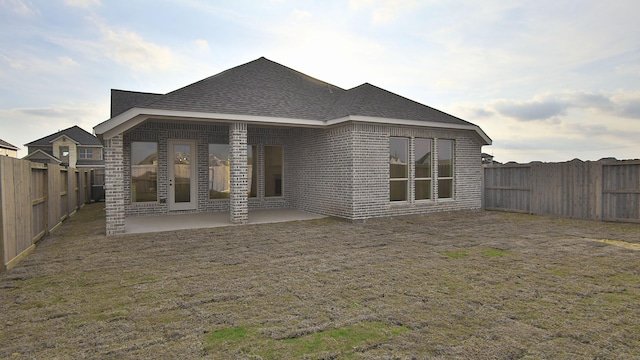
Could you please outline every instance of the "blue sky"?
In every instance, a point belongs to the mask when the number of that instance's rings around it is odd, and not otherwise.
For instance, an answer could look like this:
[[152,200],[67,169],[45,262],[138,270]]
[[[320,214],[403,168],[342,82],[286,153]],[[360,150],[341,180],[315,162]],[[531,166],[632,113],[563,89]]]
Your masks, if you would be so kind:
[[0,0],[0,138],[21,148],[20,156],[26,155],[24,144],[76,124],[88,131],[109,117],[110,88],[165,93],[261,56],[346,89],[367,82],[480,125],[495,144],[482,148],[502,162],[589,160],[612,156],[620,159],[640,158],[640,35],[636,0],[517,1],[489,0],[376,0],[308,1],[269,0],[259,1],[152,0]]

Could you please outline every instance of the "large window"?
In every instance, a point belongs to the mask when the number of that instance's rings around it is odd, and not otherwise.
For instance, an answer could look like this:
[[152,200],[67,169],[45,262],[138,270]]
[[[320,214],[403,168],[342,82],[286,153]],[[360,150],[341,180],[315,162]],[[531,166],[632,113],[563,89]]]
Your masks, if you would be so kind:
[[78,155],[79,159],[92,159],[93,157],[93,149],[89,148],[79,148],[78,151]]
[[283,195],[283,150],[282,146],[265,146],[265,197],[275,197]]
[[408,197],[408,181],[409,173],[408,160],[409,138],[396,138],[392,137],[390,140],[389,167],[390,167],[390,201],[407,201]]
[[415,200],[420,200],[431,199],[432,189],[431,181],[432,175],[432,139],[426,139],[416,138],[414,141],[415,177]]
[[230,192],[230,169],[229,146],[228,144],[209,144],[209,183],[208,181],[209,198],[212,199],[229,198]]
[[453,198],[454,190],[454,141],[452,140],[439,139],[438,142],[438,198]]
[[157,143],[153,142],[132,142],[131,147],[131,190],[132,202],[144,202],[157,201],[157,164],[158,158]]

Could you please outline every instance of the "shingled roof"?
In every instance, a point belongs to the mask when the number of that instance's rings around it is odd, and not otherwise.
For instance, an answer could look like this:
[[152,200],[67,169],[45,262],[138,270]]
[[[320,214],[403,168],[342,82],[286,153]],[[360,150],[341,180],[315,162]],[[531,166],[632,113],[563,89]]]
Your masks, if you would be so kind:
[[157,100],[164,96],[163,94],[139,92],[111,89],[111,118],[131,108],[142,106]]
[[167,94],[157,101],[150,103],[145,107],[157,109],[220,113],[306,119],[324,119],[328,109],[345,90],[261,57],[261,58],[225,71]]
[[[180,116],[201,118],[239,120],[243,117],[258,117],[266,122],[278,123],[282,119],[293,119],[281,123],[293,123],[297,120],[308,125],[310,121],[324,126],[333,120],[340,121],[356,117],[380,122],[386,119],[391,123],[403,121],[418,125],[422,122],[427,126],[433,126],[465,128],[473,127],[485,141],[490,144],[490,139],[474,124],[425,105],[367,83],[347,90],[312,77],[262,57],[222,72],[164,95],[151,93],[142,93],[119,90],[112,90],[112,121],[108,120],[96,126],[96,133],[101,134],[116,128],[125,129],[124,124],[129,119],[164,115],[173,118]],[[132,109],[138,110],[123,114]]]
[[0,140],[0,147],[3,148],[13,150],[18,150],[19,148],[1,139]]
[[64,135],[75,141],[81,145],[91,145],[102,146],[101,142],[93,135],[89,133],[76,125],[71,127],[60,131],[29,143],[25,144],[25,146],[46,146],[51,145],[52,141],[61,136]]

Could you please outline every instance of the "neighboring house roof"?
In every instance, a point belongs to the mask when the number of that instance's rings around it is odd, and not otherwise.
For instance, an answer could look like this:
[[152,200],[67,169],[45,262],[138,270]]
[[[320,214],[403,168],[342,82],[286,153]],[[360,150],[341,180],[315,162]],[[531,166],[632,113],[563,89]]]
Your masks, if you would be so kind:
[[11,150],[19,150],[19,148],[1,139],[0,140],[0,147],[3,148]]
[[491,139],[476,125],[367,83],[349,90],[324,82],[262,57],[261,58],[225,71],[164,95],[112,90],[112,111],[112,118],[94,127],[96,133],[107,138],[123,132],[150,118],[183,119],[206,121],[247,121],[253,123],[311,126],[325,126],[347,121],[356,121],[475,130],[485,144],[491,144]]
[[98,146],[102,146],[101,142],[93,135],[89,133],[76,125],[71,127],[60,131],[29,143],[25,144],[25,146],[50,146],[53,141],[62,136],[66,136],[75,142],[80,145],[85,145],[89,146],[93,145]]
[[40,162],[44,162],[41,160],[45,160],[45,162],[50,163],[54,163],[58,164],[62,163],[62,161],[48,153],[40,149],[38,149],[21,158],[23,159]]

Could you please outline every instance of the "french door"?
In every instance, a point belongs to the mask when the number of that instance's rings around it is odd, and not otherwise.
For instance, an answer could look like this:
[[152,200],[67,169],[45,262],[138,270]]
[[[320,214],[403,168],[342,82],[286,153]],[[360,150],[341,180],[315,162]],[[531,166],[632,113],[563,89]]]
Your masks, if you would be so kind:
[[168,197],[170,210],[187,210],[196,209],[197,205],[197,165],[196,142],[187,140],[168,140],[168,187],[169,195]]

